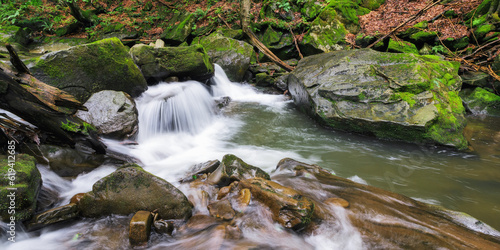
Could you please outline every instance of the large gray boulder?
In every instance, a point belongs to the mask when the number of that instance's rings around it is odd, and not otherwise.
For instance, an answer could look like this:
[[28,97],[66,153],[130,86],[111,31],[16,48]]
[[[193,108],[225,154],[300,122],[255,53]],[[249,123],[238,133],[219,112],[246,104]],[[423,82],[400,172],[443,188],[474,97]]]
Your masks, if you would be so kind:
[[178,47],[167,47],[157,48],[142,44],[133,46],[130,50],[130,52],[135,62],[140,68],[144,76],[149,84],[155,84],[170,77],[177,77],[181,79],[189,79],[201,81],[204,81],[211,78],[214,73],[214,68],[209,56],[201,45],[186,46]]
[[186,219],[191,216],[192,209],[192,205],[181,191],[168,182],[143,170],[140,166],[133,164],[129,164],[124,166],[95,183],[91,192],[86,193],[78,202],[78,207],[82,216],[89,217],[95,217],[106,216],[112,214],[128,215],[141,210],[150,211],[156,210],[161,219]]
[[236,40],[228,37],[223,36],[219,33],[212,33],[211,35],[200,39],[200,44],[203,45],[213,62],[221,66],[224,70],[231,81],[240,82],[242,81],[245,74],[249,67],[253,51],[253,46],[243,41]]
[[297,106],[304,112],[315,118],[323,124],[336,129],[374,135],[380,138],[394,139],[420,143],[428,143],[451,146],[461,150],[468,149],[468,144],[462,132],[466,122],[464,116],[465,110],[457,91],[461,86],[461,80],[458,74],[458,63],[445,61],[436,56],[420,56],[412,54],[397,54],[377,52],[369,49],[342,51],[320,54],[304,58],[289,76],[289,89]]
[[110,90],[123,91],[134,97],[140,95],[143,91],[147,89],[147,84],[139,69],[135,64],[128,52],[128,48],[121,43],[117,38],[110,38],[88,44],[76,46],[69,49],[46,54],[36,61],[31,70],[35,77],[44,82],[67,92],[75,96],[79,101],[84,102],[94,93],[104,90]]
[[97,129],[99,134],[112,138],[119,139],[127,138],[133,135],[138,129],[138,112],[134,101],[127,93],[116,91],[106,90],[93,94],[84,105],[89,111],[78,111],[76,115],[83,120],[91,124]]

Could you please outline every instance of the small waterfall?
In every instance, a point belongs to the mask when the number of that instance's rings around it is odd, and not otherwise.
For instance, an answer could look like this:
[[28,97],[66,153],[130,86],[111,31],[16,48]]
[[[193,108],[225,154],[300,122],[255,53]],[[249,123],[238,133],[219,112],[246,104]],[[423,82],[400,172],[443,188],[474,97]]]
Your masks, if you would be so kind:
[[166,83],[161,83],[148,89],[137,101],[139,116],[139,136],[138,140],[141,141],[168,132],[185,132],[195,134],[203,130],[212,121],[214,114],[214,101],[207,88],[199,82],[193,81],[186,82]]

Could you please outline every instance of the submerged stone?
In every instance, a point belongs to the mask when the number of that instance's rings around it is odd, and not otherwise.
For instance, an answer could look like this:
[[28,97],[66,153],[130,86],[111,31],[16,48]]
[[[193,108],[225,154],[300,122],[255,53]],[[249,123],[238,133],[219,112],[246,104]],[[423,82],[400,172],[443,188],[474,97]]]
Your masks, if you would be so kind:
[[135,64],[128,52],[128,48],[121,43],[119,39],[115,38],[110,38],[88,44],[76,46],[69,49],[50,53],[43,56],[35,63],[31,70],[35,77],[43,82],[56,87],[69,93],[76,97],[79,101],[83,103],[94,93],[104,90],[108,90],[123,91],[134,97],[138,96],[147,89],[147,84],[139,69]]
[[184,194],[171,184],[164,180],[145,171],[136,164],[129,164],[122,167],[111,174],[103,178],[94,184],[91,192],[86,193],[80,200],[78,207],[84,217],[99,217],[114,214],[118,214],[127,215],[141,210],[152,211],[156,211],[160,219],[186,219],[191,216],[192,206]]
[[239,186],[243,189],[249,189],[253,198],[269,207],[273,215],[273,220],[277,222],[286,228],[293,229],[298,229],[306,225],[311,222],[314,209],[314,205],[312,201],[302,195],[292,188],[283,186],[275,182],[261,178],[253,178],[240,181]]
[[394,139],[418,143],[429,143],[450,146],[465,151],[468,147],[468,143],[462,133],[466,123],[464,115],[465,111],[458,93],[462,82],[458,74],[458,63],[445,61],[436,56],[421,56],[405,53],[399,54],[378,52],[368,49],[361,50],[341,51],[321,54],[304,58],[289,76],[289,89],[298,108],[316,119],[323,124],[336,129],[374,135],[379,138]]

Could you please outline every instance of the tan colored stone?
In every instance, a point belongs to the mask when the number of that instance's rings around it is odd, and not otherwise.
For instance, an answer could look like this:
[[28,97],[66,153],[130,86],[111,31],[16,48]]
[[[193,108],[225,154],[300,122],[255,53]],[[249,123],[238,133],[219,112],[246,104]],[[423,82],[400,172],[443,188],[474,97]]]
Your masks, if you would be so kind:
[[208,205],[208,209],[211,215],[217,218],[220,218],[224,220],[229,220],[233,219],[236,213],[233,209],[229,201],[230,200],[225,199],[227,200],[216,201]]
[[85,194],[86,193],[79,193],[77,194],[76,194],[70,199],[70,203],[73,203],[78,204],[80,200]]
[[343,207],[344,208],[348,208],[349,206],[349,202],[341,198],[335,197],[331,198],[329,198],[324,201],[325,204],[329,204]]
[[130,221],[129,236],[129,241],[132,246],[147,246],[150,234],[153,217],[150,211],[137,211]]

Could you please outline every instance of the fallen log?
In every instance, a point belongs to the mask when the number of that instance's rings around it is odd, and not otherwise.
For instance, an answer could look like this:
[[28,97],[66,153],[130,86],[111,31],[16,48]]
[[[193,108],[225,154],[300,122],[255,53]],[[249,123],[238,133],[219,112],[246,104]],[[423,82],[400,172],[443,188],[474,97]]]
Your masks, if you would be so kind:
[[21,72],[15,72],[0,63],[0,107],[15,114],[26,121],[38,127],[41,131],[48,132],[51,140],[54,140],[60,144],[74,147],[78,140],[86,144],[98,153],[105,153],[105,146],[97,138],[92,126],[74,115],[77,110],[87,110],[84,106],[71,95],[59,89],[41,82],[30,74],[23,62],[18,58],[16,52],[10,53],[11,60],[16,62],[14,66],[22,68]]

